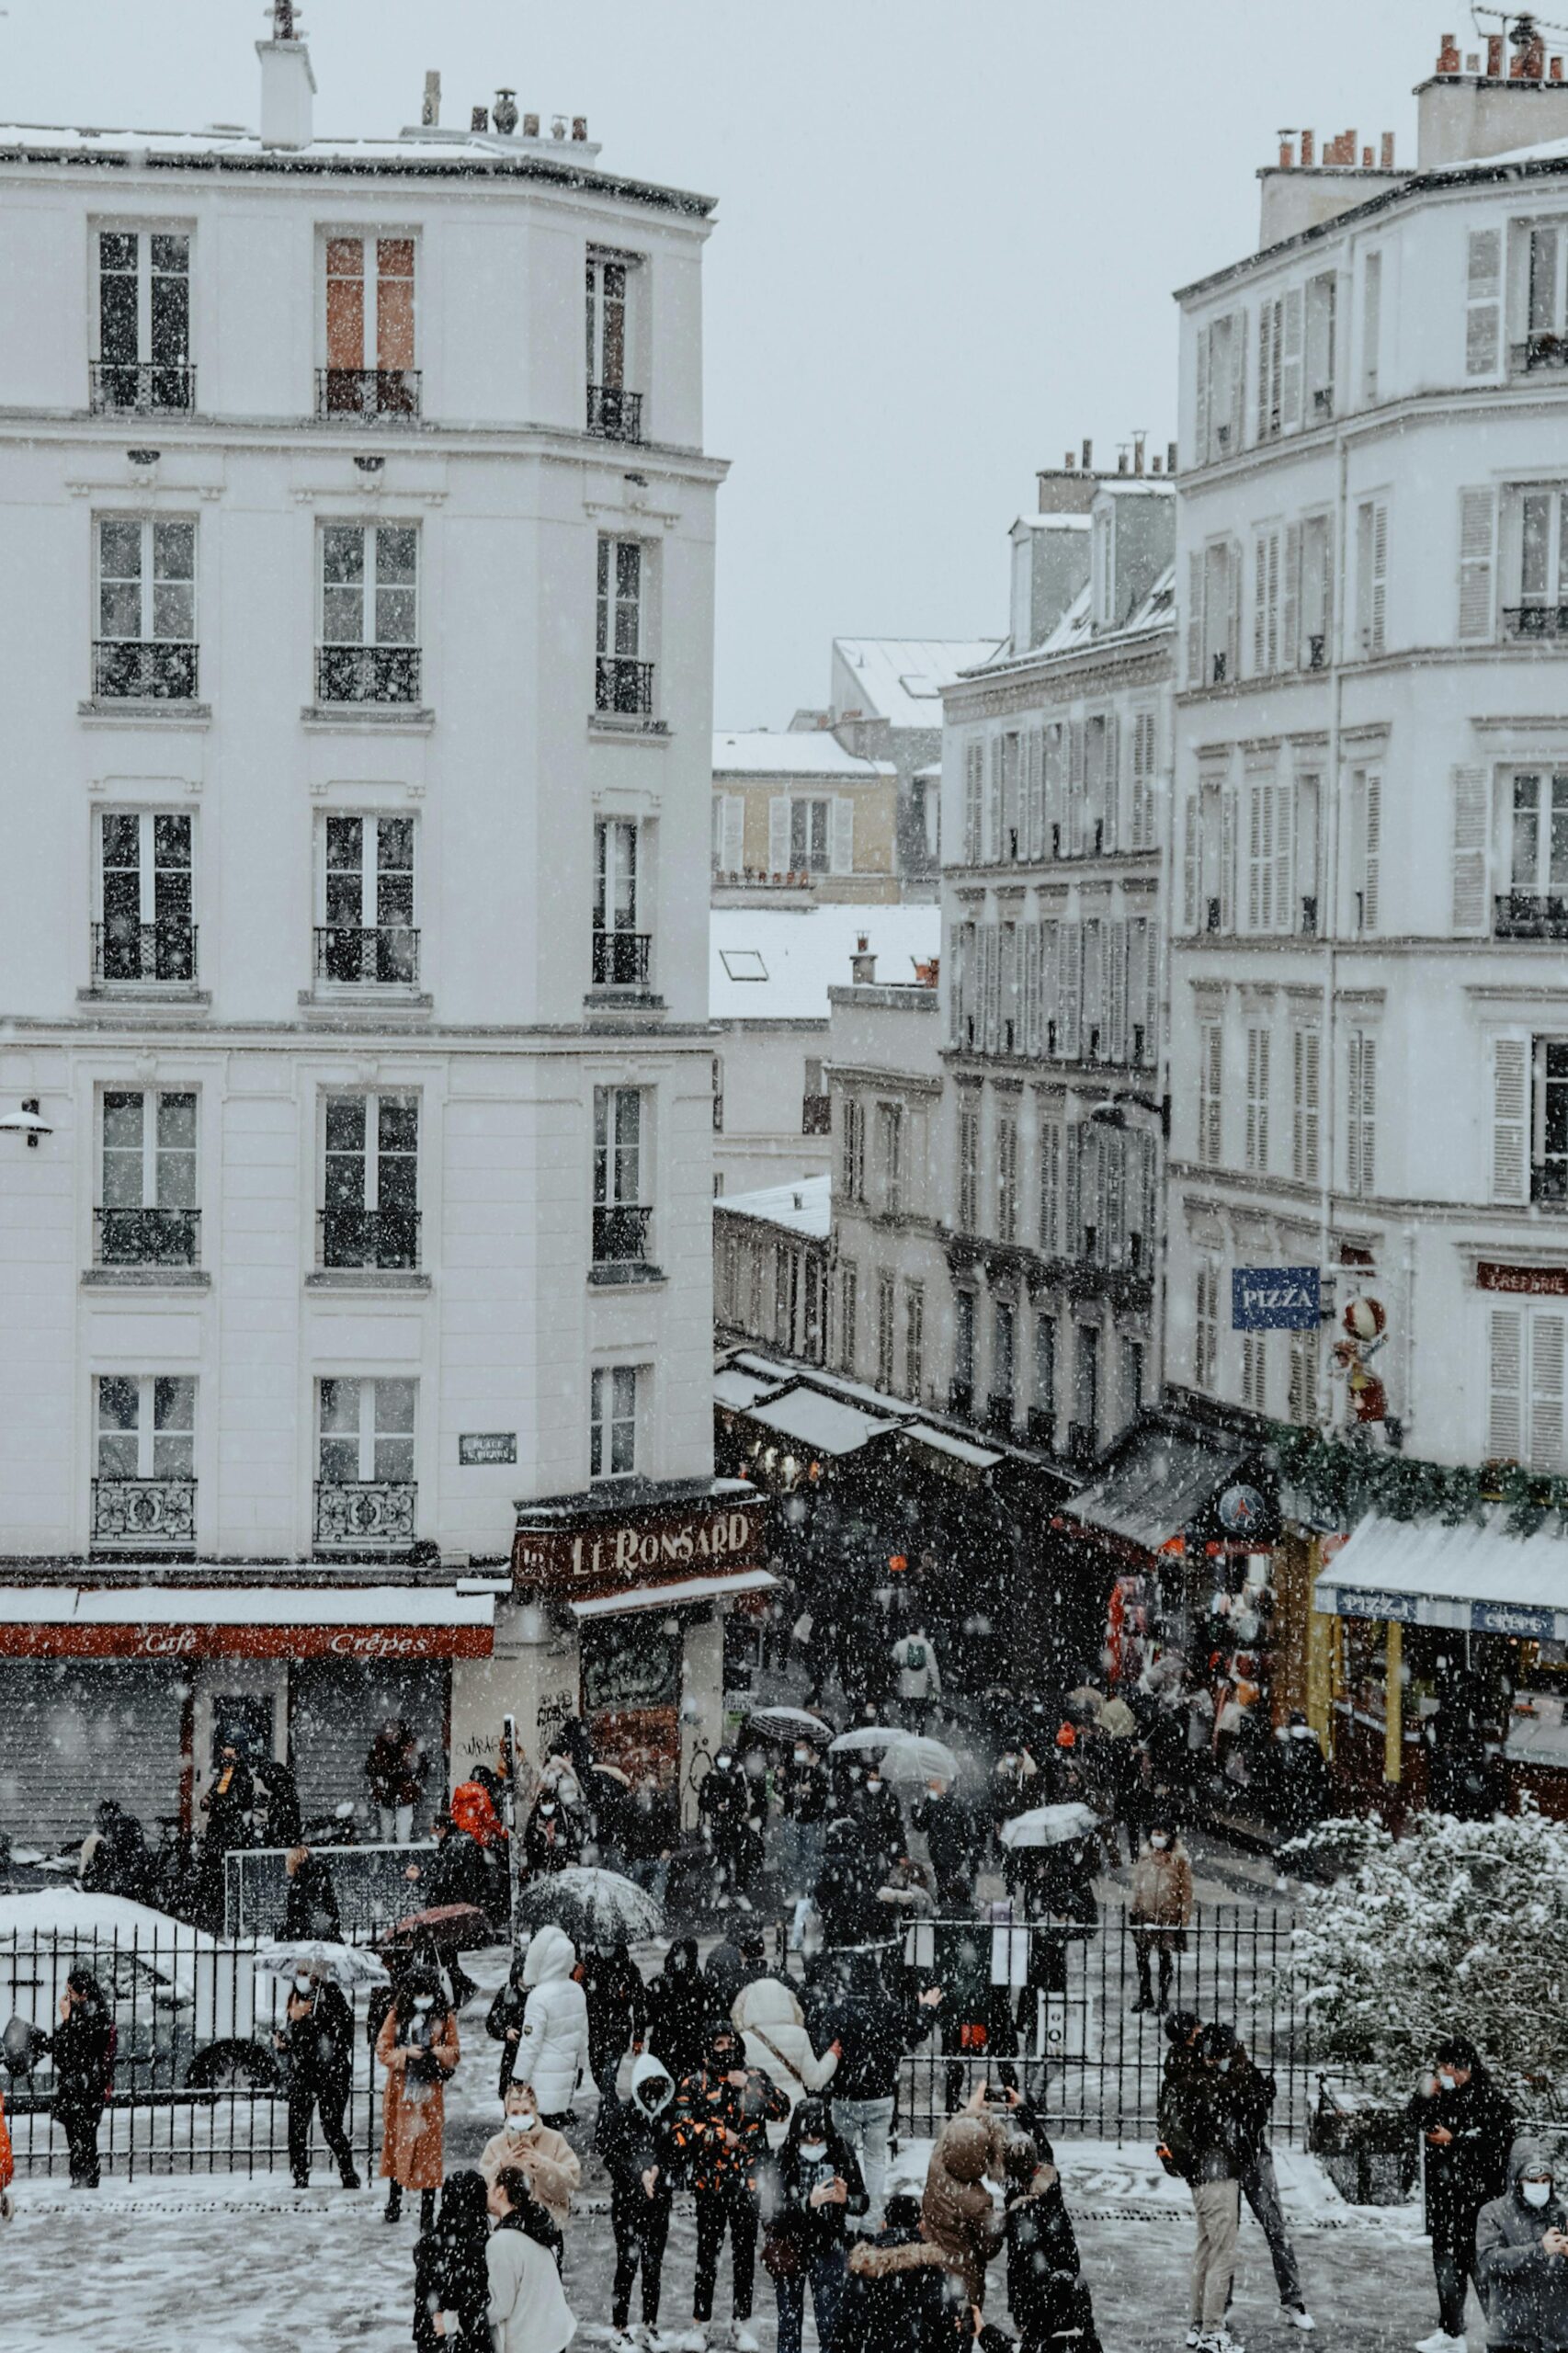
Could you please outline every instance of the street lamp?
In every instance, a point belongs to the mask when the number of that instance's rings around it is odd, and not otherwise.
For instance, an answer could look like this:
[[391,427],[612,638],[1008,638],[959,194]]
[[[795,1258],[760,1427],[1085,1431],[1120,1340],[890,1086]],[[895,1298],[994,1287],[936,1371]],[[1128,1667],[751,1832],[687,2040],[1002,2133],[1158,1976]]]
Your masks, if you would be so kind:
[[1163,1142],[1169,1142],[1171,1124],[1171,1099],[1168,1094],[1158,1097],[1139,1094],[1126,1094],[1116,1097],[1109,1102],[1097,1105],[1087,1113],[1087,1122],[1116,1131],[1125,1131],[1129,1126],[1128,1111],[1143,1113],[1158,1120]]
[[18,1111],[0,1115],[0,1131],[24,1133],[29,1148],[36,1149],[40,1136],[52,1133],[51,1126],[40,1117],[39,1097],[23,1099]]

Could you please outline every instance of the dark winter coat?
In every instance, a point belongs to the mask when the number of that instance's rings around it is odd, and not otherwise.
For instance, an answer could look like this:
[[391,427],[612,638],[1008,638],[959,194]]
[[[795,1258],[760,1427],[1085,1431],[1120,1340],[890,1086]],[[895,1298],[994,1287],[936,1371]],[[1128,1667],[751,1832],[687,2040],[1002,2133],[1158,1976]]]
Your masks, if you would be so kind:
[[286,1763],[270,1757],[257,1761],[254,1775],[265,1795],[265,1808],[260,1835],[263,1846],[277,1848],[293,1847],[301,1838],[302,1814],[295,1775]]
[[[352,2072],[355,2027],[352,2010],[343,1993],[333,1984],[321,1984],[314,1988],[309,2017],[289,2018],[287,2004],[278,2039],[290,2060],[290,2086],[332,2095],[348,2092]],[[290,1988],[290,2001],[300,1999]]]
[[645,1987],[647,2016],[645,2040],[647,2049],[662,2062],[677,2086],[698,2066],[713,2027],[721,2018],[711,1989],[698,1970],[696,1938],[676,1939],[660,1972]]
[[504,2100],[522,2028],[528,1990],[522,1983],[523,1961],[517,1960],[507,1979],[496,1993],[485,2016],[485,2033],[501,2045],[499,2084],[499,2093]]
[[567,1808],[557,1802],[553,1814],[546,1816],[538,1805],[530,1813],[524,1834],[524,1861],[530,1875],[548,1874],[579,1863],[582,1848],[582,1836],[578,1823]]
[[108,2095],[117,2032],[107,2006],[100,2001],[83,2002],[74,2000],[67,2017],[56,2027],[48,2043],[54,2061],[54,2104],[57,2111],[70,2110],[83,2115],[101,2113]]
[[642,1979],[625,1947],[606,1956],[590,1950],[585,1957],[580,1979],[587,2008],[590,2064],[602,2058],[617,2058],[633,2040],[642,2040],[646,2021],[647,2006]]
[[704,1778],[699,1789],[698,1804],[700,1822],[717,1851],[728,1851],[738,1846],[744,1838],[748,1818],[753,1811],[753,1795],[744,1774],[737,1765],[725,1771],[715,1766]]
[[830,2088],[831,2097],[855,2102],[892,2097],[896,2088],[900,2061],[928,2036],[937,2013],[914,1999],[879,1985],[873,1990],[869,1985],[847,1992],[828,2004],[812,2038],[822,2049],[837,2040],[842,2052]]
[[902,1807],[895,1792],[888,1783],[882,1780],[874,1790],[868,1782],[861,1785],[853,1808],[855,1818],[862,1824],[868,1847],[886,1864],[907,1852],[907,1837]]
[[1222,2075],[1188,2050],[1175,2049],[1166,2057],[1158,2107],[1158,2132],[1182,2178],[1194,2184],[1239,2178],[1244,2158],[1251,2151],[1246,2131],[1247,2097],[1232,2080],[1233,2074]]
[[1507,2185],[1509,2161],[1516,2132],[1515,2118],[1507,2102],[1485,2068],[1477,2066],[1465,2085],[1413,2098],[1406,2111],[1423,2136],[1442,2126],[1454,2136],[1447,2143],[1434,2144],[1428,2138],[1425,2144],[1426,2216],[1427,2230],[1440,2239],[1467,2234],[1484,2203],[1500,2197]]
[[1093,2339],[1092,2302],[1082,2275],[1075,2237],[1056,2167],[1048,2162],[1038,2169],[1027,2192],[1014,2198],[1008,2205],[1006,2222],[1008,2303],[1020,2333],[1022,2353],[1035,2353],[1061,2336],[1082,2331]]
[[728,2018],[740,1993],[748,1984],[766,1972],[763,1961],[748,1959],[727,1937],[713,1948],[703,1965],[703,1975],[711,1990],[715,2010],[721,2017]]
[[[809,2161],[801,2154],[798,2110],[776,2161],[779,2199],[773,2227],[796,2242],[808,2263],[844,2246],[847,2220],[866,2213],[869,2203],[861,2170],[853,2150],[835,2130],[829,2128],[824,2158]],[[810,2203],[812,2190],[837,2177],[845,2183],[846,2197],[843,2205],[832,2200],[814,2207]]]
[[817,1761],[801,1765],[792,1760],[781,1769],[777,1780],[784,1816],[804,1825],[817,1824],[826,1818],[831,1798],[831,1785],[826,1769]]
[[968,1807],[949,1790],[940,1794],[927,1793],[915,1802],[910,1812],[910,1826],[925,1836],[938,1894],[967,1885],[972,1879],[975,1847],[972,1824]]
[[[493,2353],[493,2340],[488,2322],[489,2279],[483,2241],[477,2241],[477,2263],[456,2256],[446,2245],[437,2229],[421,2234],[415,2243],[415,2317],[413,2337],[415,2353]],[[458,2316],[460,2333],[436,2335],[433,2318],[437,2313]]]
[[[687,2076],[678,2087],[673,2116],[675,2140],[694,2188],[756,2192],[762,2165],[767,2161],[767,2123],[784,2120],[790,2113],[790,2100],[762,2071],[742,2066],[718,2071],[704,2065]],[[731,2085],[727,2076],[735,2071],[745,2074],[744,2086]],[[737,2137],[733,2146],[721,2136],[724,2129]]]
[[915,2229],[889,2228],[852,2248],[832,2353],[947,2353],[955,2343],[955,2315],[961,2307],[961,2290],[938,2247],[925,2241]]
[[92,1853],[81,1874],[84,1892],[112,1894],[141,1902],[147,1902],[153,1870],[141,1823],[114,1804],[108,1819],[104,1821]]
[[249,1816],[256,1799],[252,1774],[242,1760],[229,1766],[221,1766],[217,1777],[200,1802],[200,1808],[208,1816],[207,1840],[210,1847],[222,1852],[249,1845],[252,1836]]
[[676,2180],[680,2154],[675,2131],[675,2086],[663,2061],[644,2052],[633,2063],[631,2086],[628,2098],[602,2101],[595,2134],[596,2143],[610,2176],[613,2199],[620,2200],[635,2214],[646,2200],[642,2176],[656,2166],[659,2174],[653,2198],[667,2207]]
[[1274,2075],[1261,2071],[1250,2058],[1237,2057],[1227,2083],[1235,2118],[1238,2146],[1244,2155],[1256,2154],[1268,2146],[1270,2120],[1278,2088]]
[[286,1882],[285,1911],[278,1936],[285,1940],[310,1938],[342,1941],[342,1929],[337,1900],[330,1869],[323,1858],[312,1852]]
[[396,1737],[379,1733],[368,1751],[364,1768],[371,1801],[378,1807],[393,1808],[419,1803],[425,1775],[425,1760],[415,1740],[405,1733]]
[[813,1903],[821,1922],[824,1943],[831,1947],[869,1944],[892,1934],[886,1907],[879,1904],[877,1891],[881,1880],[876,1859],[867,1852],[863,1839],[846,1836],[834,1841],[813,1889]]
[[1540,2244],[1548,2231],[1568,2232],[1568,2214],[1554,2181],[1552,2197],[1543,2208],[1526,2203],[1518,2185],[1525,2175],[1541,2165],[1540,2144],[1522,2138],[1513,2145],[1508,2190],[1483,2206],[1476,2224],[1477,2272],[1489,2316],[1489,2341],[1493,2346],[1524,2348],[1526,2353],[1561,2353],[1568,2345],[1568,2257],[1548,2256]]
[[419,1904],[420,1910],[466,1904],[486,1909],[492,1885],[484,1851],[469,1833],[454,1829],[448,1831],[430,1856],[420,1863]]

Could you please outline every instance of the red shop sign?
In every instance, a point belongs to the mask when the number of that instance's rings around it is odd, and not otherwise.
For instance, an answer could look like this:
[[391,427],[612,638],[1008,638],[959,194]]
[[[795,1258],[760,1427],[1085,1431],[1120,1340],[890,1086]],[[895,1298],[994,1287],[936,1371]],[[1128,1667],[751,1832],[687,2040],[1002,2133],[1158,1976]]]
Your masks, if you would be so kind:
[[378,1662],[439,1657],[486,1657],[492,1654],[493,1631],[488,1626],[459,1625],[378,1626],[304,1626],[167,1623],[62,1623],[0,1622],[0,1655],[10,1656],[195,1660],[231,1657],[301,1659],[335,1656]]
[[1525,1266],[1481,1259],[1477,1267],[1476,1283],[1480,1289],[1524,1296],[1556,1297],[1568,1296],[1568,1267]]

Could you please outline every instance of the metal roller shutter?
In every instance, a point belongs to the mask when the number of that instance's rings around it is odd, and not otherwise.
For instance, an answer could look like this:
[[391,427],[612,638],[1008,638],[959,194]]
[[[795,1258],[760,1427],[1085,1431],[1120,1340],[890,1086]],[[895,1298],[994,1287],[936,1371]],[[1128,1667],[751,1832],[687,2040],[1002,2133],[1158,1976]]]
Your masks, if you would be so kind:
[[98,1800],[111,1796],[142,1822],[151,1848],[158,1844],[157,1816],[177,1811],[183,1688],[177,1667],[161,1663],[40,1659],[6,1661],[0,1671],[0,1826],[17,1843],[54,1847],[87,1836]]
[[406,1721],[428,1763],[424,1802],[416,1811],[415,1835],[426,1835],[432,1813],[449,1794],[445,1754],[448,1665],[443,1661],[366,1662],[332,1658],[300,1662],[290,1667],[290,1752],[306,1814],[327,1811],[345,1801],[354,1802],[362,1822],[369,1819],[369,1793],[363,1771],[367,1751],[383,1722],[390,1717]]

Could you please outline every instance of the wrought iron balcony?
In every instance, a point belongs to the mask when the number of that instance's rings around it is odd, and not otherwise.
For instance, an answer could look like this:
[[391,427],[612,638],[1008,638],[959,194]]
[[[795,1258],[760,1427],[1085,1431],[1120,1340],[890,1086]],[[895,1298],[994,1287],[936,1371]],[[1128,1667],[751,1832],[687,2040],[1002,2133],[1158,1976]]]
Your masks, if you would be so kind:
[[593,1212],[593,1260],[596,1265],[642,1262],[645,1259],[653,1213],[652,1207],[623,1205],[596,1206]]
[[1554,639],[1568,635],[1568,603],[1533,602],[1503,609],[1504,634],[1514,639]]
[[200,1211],[196,1209],[105,1207],[94,1211],[94,1263],[102,1266],[144,1267],[148,1266],[193,1267],[198,1264]]
[[831,1096],[824,1094],[806,1094],[802,1099],[802,1112],[801,1133],[806,1136],[825,1136],[831,1134]]
[[1547,332],[1532,334],[1511,347],[1511,362],[1514,368],[1533,370],[1541,369],[1568,367],[1568,335]]
[[1225,651],[1212,653],[1210,659],[1211,676],[1211,683],[1218,685],[1225,683],[1227,678],[1228,656]]
[[189,1475],[144,1478],[112,1476],[93,1479],[91,1540],[95,1547],[132,1547],[152,1550],[183,1549],[194,1546],[196,1480]]
[[1011,1435],[1014,1419],[1014,1404],[1011,1396],[992,1394],[986,1401],[984,1421],[986,1428],[994,1435],[1006,1437]]
[[187,700],[195,699],[198,687],[198,646],[192,642],[167,640],[101,640],[94,642],[93,690],[96,699]]
[[407,1547],[413,1544],[417,1488],[414,1481],[318,1482],[314,1493],[314,1545],[321,1549],[365,1549],[386,1550]]
[[108,984],[125,983],[193,983],[197,976],[197,926],[183,916],[167,916],[144,924],[111,920],[92,925],[92,968],[94,982]]
[[317,651],[317,699],[323,703],[366,704],[413,704],[419,699],[421,675],[421,649],[399,645],[336,644],[321,646]]
[[1499,938],[1562,941],[1568,938],[1568,894],[1512,892],[1497,896],[1494,902],[1494,934]]
[[641,443],[642,395],[621,387],[587,385],[586,431],[597,437],[626,443]]
[[965,1419],[969,1418],[972,1405],[973,1394],[971,1382],[955,1379],[949,1383],[949,1410],[955,1415]]
[[1051,1449],[1054,1446],[1055,1415],[1053,1410],[1032,1405],[1028,1410],[1027,1421],[1027,1441],[1032,1446]]
[[414,926],[394,925],[371,927],[324,926],[314,928],[314,968],[316,979],[336,983],[360,985],[389,985],[412,983],[417,980],[419,931]]
[[410,1270],[418,1267],[420,1213],[407,1209],[368,1209],[336,1206],[318,1211],[318,1263],[323,1269],[372,1268]]
[[94,414],[131,415],[187,415],[194,410],[196,369],[184,363],[98,361],[90,366],[90,406]]
[[593,932],[592,957],[592,979],[594,986],[647,987],[650,971],[651,934],[597,929]]
[[421,415],[421,370],[401,369],[324,368],[316,370],[318,419],[352,417],[371,422],[415,418]]
[[653,710],[653,664],[624,656],[597,655],[596,661],[595,699],[597,711],[624,715],[651,715]]
[[1312,671],[1320,671],[1324,667],[1326,652],[1326,632],[1314,632],[1307,634],[1307,668]]

